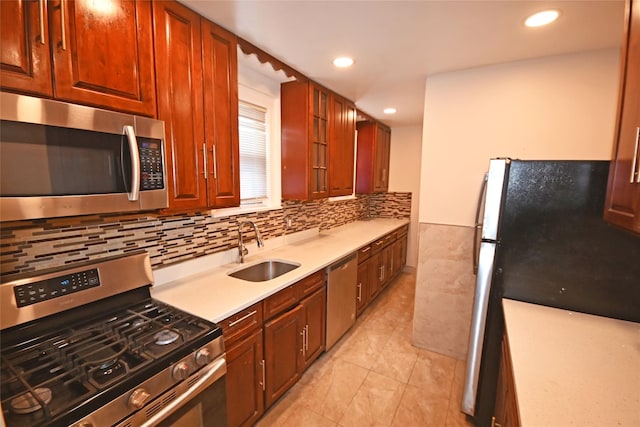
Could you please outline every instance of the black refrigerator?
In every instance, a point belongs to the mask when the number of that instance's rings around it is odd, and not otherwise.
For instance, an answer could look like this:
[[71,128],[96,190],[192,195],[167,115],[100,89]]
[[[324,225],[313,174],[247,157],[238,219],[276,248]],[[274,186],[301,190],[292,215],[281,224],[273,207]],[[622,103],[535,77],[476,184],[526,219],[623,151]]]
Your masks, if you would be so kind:
[[483,186],[476,222],[476,261],[474,265],[477,277],[462,405],[462,411],[473,417],[477,427],[491,426],[497,382],[503,326],[502,297],[531,303],[636,322],[640,322],[640,237],[610,226],[602,220],[609,167],[609,161],[526,161],[506,159],[492,159]]

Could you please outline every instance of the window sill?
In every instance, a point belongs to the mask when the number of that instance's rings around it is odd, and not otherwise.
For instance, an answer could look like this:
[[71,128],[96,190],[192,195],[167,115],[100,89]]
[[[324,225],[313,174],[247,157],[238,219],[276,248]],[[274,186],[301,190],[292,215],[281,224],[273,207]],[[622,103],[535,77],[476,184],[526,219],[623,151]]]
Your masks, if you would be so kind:
[[354,200],[358,198],[354,195],[356,194],[350,194],[352,195],[343,196],[329,197],[328,200],[330,202],[335,202],[349,200]]
[[212,217],[215,218],[223,217],[242,214],[247,214],[282,209],[281,204],[275,205],[264,205],[237,207],[230,208],[216,209],[210,211]]

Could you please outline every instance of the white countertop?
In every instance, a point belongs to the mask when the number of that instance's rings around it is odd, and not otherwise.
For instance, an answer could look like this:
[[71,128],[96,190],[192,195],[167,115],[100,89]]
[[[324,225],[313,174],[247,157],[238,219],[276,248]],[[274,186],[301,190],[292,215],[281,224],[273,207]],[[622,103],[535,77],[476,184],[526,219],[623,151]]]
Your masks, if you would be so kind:
[[511,300],[503,299],[506,330],[510,348],[521,426],[640,426],[640,323],[630,322],[558,309]]
[[[183,272],[176,274],[165,274],[164,268],[155,273],[156,282],[151,291],[153,297],[195,315],[214,322],[218,322],[239,311],[267,297],[309,275],[323,268],[409,222],[405,220],[389,219],[373,219],[365,221],[358,221],[318,233],[306,234],[304,240],[293,242],[276,247],[275,239],[265,240],[265,247],[259,249],[251,245],[244,264],[236,262],[219,265],[214,264],[199,273],[189,275]],[[251,282],[229,277],[227,273],[256,263],[267,258],[284,260],[300,263],[300,267],[277,278],[264,282]],[[201,269],[203,260],[195,260],[199,264]],[[253,232],[248,232],[247,237],[253,237]],[[238,257],[234,254],[233,259]]]

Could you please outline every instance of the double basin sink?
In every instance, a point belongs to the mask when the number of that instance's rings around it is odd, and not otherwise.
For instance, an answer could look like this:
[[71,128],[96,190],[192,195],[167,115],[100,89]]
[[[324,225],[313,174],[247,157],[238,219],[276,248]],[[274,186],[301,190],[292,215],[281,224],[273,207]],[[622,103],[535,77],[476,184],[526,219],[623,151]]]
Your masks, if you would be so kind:
[[261,282],[270,280],[278,277],[299,267],[301,264],[288,261],[273,259],[267,259],[255,264],[227,273],[228,276],[251,282]]

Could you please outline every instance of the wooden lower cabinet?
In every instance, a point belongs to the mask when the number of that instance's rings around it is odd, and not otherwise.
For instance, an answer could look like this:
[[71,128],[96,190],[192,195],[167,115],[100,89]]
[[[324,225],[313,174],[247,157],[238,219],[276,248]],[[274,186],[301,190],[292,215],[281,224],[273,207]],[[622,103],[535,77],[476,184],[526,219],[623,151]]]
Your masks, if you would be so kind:
[[266,407],[270,406],[292,386],[296,383],[301,373],[304,362],[302,353],[304,318],[304,310],[301,304],[266,323],[264,327],[265,341],[266,382],[265,387],[265,401]]
[[368,304],[369,300],[369,278],[370,276],[369,271],[370,263],[369,259],[368,259],[358,264],[357,280],[356,295],[356,315],[359,316],[364,310]]
[[241,341],[226,349],[227,375],[227,403],[228,423],[230,427],[245,426],[252,426],[264,414],[264,400],[263,396],[264,386],[264,377],[263,330],[259,329]]
[[520,427],[519,415],[515,391],[512,366],[510,357],[508,340],[505,333],[502,344],[502,350],[496,396],[496,401],[494,409],[494,415],[492,418],[492,426],[499,427]]
[[318,358],[325,349],[326,323],[326,287],[322,287],[310,296],[301,301],[300,305],[303,309],[304,322],[303,363],[302,369],[305,370]]

